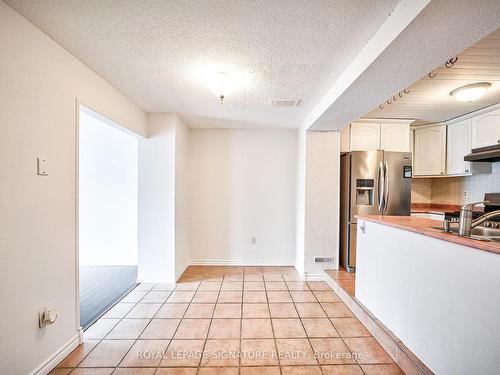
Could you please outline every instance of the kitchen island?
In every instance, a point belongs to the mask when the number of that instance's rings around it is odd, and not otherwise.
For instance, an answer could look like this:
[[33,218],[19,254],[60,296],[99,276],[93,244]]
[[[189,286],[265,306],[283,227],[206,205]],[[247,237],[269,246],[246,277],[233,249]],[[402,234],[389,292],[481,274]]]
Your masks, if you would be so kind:
[[424,364],[437,374],[498,374],[500,367],[500,280],[500,243],[480,241],[464,238],[432,228],[442,225],[439,221],[410,217],[359,215],[358,219],[356,284],[355,289],[356,298],[377,318],[395,334]]

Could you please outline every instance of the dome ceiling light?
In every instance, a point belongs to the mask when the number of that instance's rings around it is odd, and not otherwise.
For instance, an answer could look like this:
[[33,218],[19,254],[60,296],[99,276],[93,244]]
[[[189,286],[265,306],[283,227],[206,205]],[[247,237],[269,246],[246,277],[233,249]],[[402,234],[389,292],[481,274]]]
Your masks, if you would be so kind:
[[492,84],[488,82],[480,82],[476,83],[470,84],[457,88],[449,93],[457,100],[463,102],[472,102],[482,97],[486,91]]
[[207,85],[214,95],[216,95],[220,100],[220,104],[223,104],[224,99],[228,95],[234,90],[235,82],[231,76],[225,72],[218,72],[211,76],[207,82]]

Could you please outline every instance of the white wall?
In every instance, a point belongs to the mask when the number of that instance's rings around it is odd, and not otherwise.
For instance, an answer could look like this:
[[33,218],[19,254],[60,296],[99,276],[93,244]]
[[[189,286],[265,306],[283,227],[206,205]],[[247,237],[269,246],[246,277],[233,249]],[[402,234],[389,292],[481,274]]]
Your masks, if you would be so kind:
[[188,263],[190,256],[190,212],[189,189],[189,179],[190,171],[189,167],[190,147],[190,129],[182,122],[178,116],[175,116],[175,267],[176,279],[181,275]]
[[138,282],[157,282],[172,283],[181,274],[189,259],[189,191],[188,187],[189,177],[189,135],[190,131],[175,113],[156,113],[148,115],[148,138],[139,141],[139,213],[138,236],[139,247],[138,258]]
[[[76,178],[75,174],[77,99],[97,112],[142,135],[146,126],[145,113],[114,88],[82,64],[65,50],[2,2],[0,2],[0,140],[0,299],[3,312],[7,318],[0,321],[0,374],[29,374],[67,343],[75,343],[78,333],[76,294]],[[47,306],[53,306],[60,315],[53,326],[40,330],[37,325],[37,312]],[[46,157],[49,162],[49,176],[36,176],[36,156]]]
[[306,172],[306,146],[307,134],[306,130],[300,129],[299,128],[297,136],[297,171],[296,182],[297,186],[296,195],[296,262],[295,266],[298,272],[302,275],[304,275],[305,269],[304,270],[305,244],[305,192],[306,184],[305,180]]
[[139,212],[138,235],[139,250],[138,255],[138,282],[174,282],[175,276],[175,183],[174,179],[175,169],[175,114],[148,114],[148,138],[139,141]]
[[[227,262],[251,264],[295,264],[295,217],[297,132],[292,130],[204,129],[190,129],[191,178],[190,207],[191,216],[190,239],[191,258],[197,262]],[[254,236],[257,243],[251,243]]]
[[83,109],[80,113],[79,122],[79,265],[137,265],[138,167],[138,139],[134,136]]
[[[338,268],[339,220],[339,131],[319,132],[307,132],[306,151],[305,191],[304,252],[304,270],[306,277],[322,277],[324,269]],[[335,257],[335,263],[314,263],[314,256],[323,257]]]

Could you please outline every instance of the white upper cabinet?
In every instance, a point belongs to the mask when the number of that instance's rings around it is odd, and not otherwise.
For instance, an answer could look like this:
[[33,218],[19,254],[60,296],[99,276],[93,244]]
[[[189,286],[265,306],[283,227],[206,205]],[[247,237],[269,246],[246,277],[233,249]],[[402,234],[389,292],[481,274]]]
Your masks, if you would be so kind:
[[414,167],[413,174],[416,176],[445,176],[446,150],[446,127],[441,125],[436,125],[428,127],[417,129],[414,132]]
[[472,173],[471,164],[470,162],[464,161],[464,157],[471,152],[471,118],[457,123],[447,125],[447,175],[468,175]]
[[500,144],[500,109],[472,118],[472,148],[477,148]]
[[351,124],[347,127],[341,130],[341,148],[342,152],[355,151],[375,151],[380,150],[402,152],[410,152],[410,124],[413,120],[387,120],[387,123],[381,122],[371,122],[365,121]]
[[350,151],[375,151],[380,149],[380,123],[352,123],[350,129]]
[[386,124],[382,123],[380,130],[381,134],[380,139],[380,149],[387,151],[406,152],[410,152],[410,129],[409,125],[395,124]]

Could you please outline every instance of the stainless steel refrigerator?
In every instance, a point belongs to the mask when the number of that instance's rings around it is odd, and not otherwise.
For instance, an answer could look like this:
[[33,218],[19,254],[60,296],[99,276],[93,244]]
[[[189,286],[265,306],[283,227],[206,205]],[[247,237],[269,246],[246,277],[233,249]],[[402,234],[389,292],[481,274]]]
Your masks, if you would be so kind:
[[340,175],[341,179],[340,198],[340,263],[348,272],[354,272],[356,265],[356,238],[357,222],[356,215],[387,215],[410,216],[410,204],[412,168],[412,153],[377,151],[357,151],[341,155],[341,164]]

